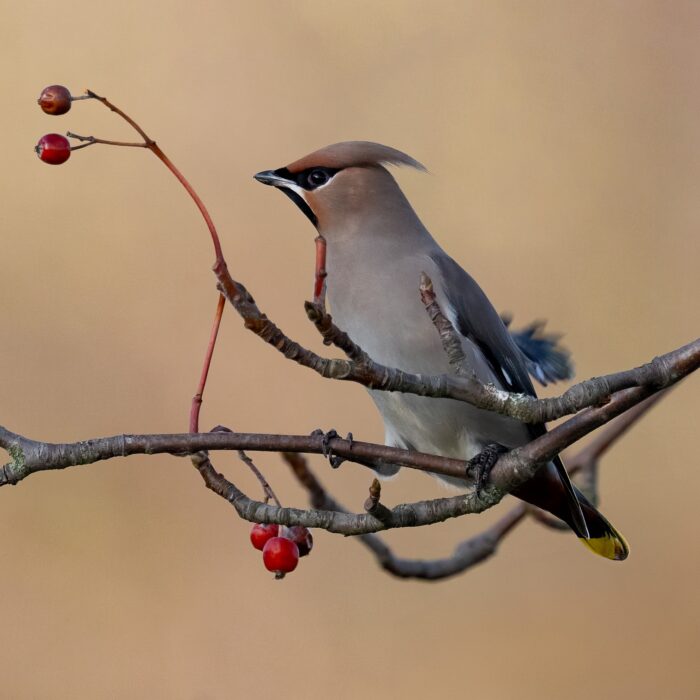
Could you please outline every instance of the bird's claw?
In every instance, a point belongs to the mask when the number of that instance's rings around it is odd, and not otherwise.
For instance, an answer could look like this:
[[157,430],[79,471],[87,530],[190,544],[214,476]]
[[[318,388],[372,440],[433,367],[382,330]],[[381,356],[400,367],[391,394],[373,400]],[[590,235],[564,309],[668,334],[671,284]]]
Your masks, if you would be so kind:
[[[338,468],[346,459],[334,454],[330,445],[330,441],[335,438],[339,438],[340,436],[334,428],[326,432],[319,428],[315,430],[310,434],[313,436],[322,436],[321,449],[322,453],[325,458],[328,459],[330,466],[334,469]],[[352,446],[353,437],[352,433],[348,433],[346,440],[348,440]]]
[[311,436],[322,436],[321,448],[322,454],[325,458],[330,459],[332,456],[332,451],[330,447],[330,441],[339,436],[336,430],[332,429],[326,432],[319,428],[311,432]]
[[488,481],[490,473],[501,455],[508,451],[505,446],[495,443],[487,444],[484,449],[468,461],[468,465],[466,470],[467,476],[473,478],[475,486],[476,497],[479,498]]

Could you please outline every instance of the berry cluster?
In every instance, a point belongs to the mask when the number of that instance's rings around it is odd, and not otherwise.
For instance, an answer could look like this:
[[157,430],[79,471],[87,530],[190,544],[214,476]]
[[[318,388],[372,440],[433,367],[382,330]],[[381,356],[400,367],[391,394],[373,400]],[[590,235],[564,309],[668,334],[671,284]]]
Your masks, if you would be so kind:
[[[52,133],[43,136],[34,148],[40,160],[49,164],[61,164],[67,161],[71,154],[71,148],[70,143],[66,137],[60,134]],[[70,92],[66,87],[59,85],[52,85],[43,89],[37,102],[45,113],[56,116],[64,114],[70,110],[73,98]]]
[[303,526],[286,527],[275,524],[255,524],[251,530],[250,539],[254,548],[262,551],[264,566],[279,579],[296,569],[300,558],[309,554],[313,546],[313,538],[309,530]]

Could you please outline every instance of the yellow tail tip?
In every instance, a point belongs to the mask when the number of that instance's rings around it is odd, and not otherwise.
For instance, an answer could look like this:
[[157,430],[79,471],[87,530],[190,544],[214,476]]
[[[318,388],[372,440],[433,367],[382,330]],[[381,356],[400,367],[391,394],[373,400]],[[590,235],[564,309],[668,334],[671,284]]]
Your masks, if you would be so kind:
[[624,538],[618,532],[613,532],[604,534],[604,536],[586,539],[587,538],[578,538],[588,549],[601,556],[608,559],[621,561],[626,559],[629,553],[629,548]]

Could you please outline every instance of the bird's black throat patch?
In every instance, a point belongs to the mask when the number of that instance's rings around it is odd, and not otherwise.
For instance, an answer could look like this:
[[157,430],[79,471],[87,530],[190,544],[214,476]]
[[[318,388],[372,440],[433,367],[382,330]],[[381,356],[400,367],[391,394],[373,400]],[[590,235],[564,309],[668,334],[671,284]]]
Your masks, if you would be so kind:
[[292,190],[282,186],[283,187],[277,187],[295,203],[316,228],[318,227],[318,219],[312,210],[303,198],[297,193]]

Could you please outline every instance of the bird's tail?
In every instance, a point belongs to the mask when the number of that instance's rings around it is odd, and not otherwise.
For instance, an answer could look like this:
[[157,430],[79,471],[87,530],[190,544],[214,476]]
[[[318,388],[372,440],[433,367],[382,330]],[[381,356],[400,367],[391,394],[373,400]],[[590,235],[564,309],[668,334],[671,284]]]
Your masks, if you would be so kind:
[[593,552],[599,555],[612,560],[625,560],[629,553],[629,548],[625,539],[597,509],[576,489],[576,493],[585,518],[589,533],[589,538],[579,536],[580,541]]
[[595,553],[612,560],[625,560],[629,553],[629,548],[624,538],[571,482],[561,461],[557,458],[547,465],[539,469],[533,478],[523,484],[513,491],[513,495],[554,515],[567,523],[585,546]]

